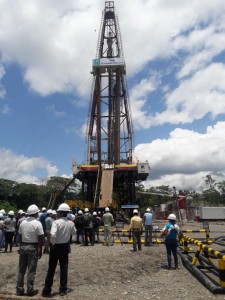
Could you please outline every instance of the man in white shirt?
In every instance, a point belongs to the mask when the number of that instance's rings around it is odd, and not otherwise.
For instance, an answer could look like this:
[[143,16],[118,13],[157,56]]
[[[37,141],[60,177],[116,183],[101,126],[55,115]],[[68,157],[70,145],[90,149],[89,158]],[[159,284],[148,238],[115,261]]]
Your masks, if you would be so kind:
[[73,222],[67,219],[67,214],[70,210],[70,207],[66,203],[62,203],[57,210],[57,220],[54,221],[51,228],[50,246],[49,265],[45,281],[45,285],[42,291],[42,297],[51,297],[51,290],[53,283],[54,276],[56,267],[59,260],[60,266],[60,285],[59,290],[60,296],[66,295],[67,291],[68,264],[69,244],[71,234],[76,234],[75,226]]
[[27,296],[33,296],[37,294],[38,290],[34,288],[34,283],[37,266],[38,259],[40,259],[42,255],[42,243],[44,235],[43,229],[41,223],[37,219],[39,210],[37,206],[33,204],[33,205],[29,206],[27,210],[28,217],[20,224],[19,231],[20,254],[19,261],[19,268],[17,280],[17,296],[24,296],[24,277],[27,268]]
[[8,212],[8,217],[4,220],[5,230],[5,251],[3,252],[7,252],[8,248],[8,244],[10,247],[10,251],[12,254],[13,241],[16,225],[16,219],[14,217],[14,210],[13,212],[12,210]]

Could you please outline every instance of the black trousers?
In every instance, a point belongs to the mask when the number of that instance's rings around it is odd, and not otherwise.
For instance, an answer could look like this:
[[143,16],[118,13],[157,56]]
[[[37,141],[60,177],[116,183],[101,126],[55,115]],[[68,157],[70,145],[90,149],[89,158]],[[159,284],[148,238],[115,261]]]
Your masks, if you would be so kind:
[[84,228],[85,242],[86,247],[88,244],[88,237],[89,239],[89,240],[92,245],[94,245],[94,233],[93,228]]
[[69,254],[68,247],[68,243],[64,244],[56,244],[54,249],[50,249],[49,261],[49,265],[46,278],[45,281],[45,285],[44,290],[47,292],[51,293],[51,288],[53,284],[53,282],[54,276],[58,261],[59,261],[60,267],[60,284],[59,291],[65,292],[67,291],[67,287],[68,267],[68,252]]

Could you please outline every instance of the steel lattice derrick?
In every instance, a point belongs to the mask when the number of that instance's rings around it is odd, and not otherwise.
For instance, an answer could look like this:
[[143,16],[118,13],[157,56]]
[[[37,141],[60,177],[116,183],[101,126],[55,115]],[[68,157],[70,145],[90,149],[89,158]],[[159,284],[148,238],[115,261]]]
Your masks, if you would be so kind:
[[122,42],[120,33],[118,20],[115,14],[114,1],[106,1],[101,23],[96,57],[93,61],[93,87],[91,99],[91,107],[88,128],[88,155],[87,162],[90,164],[96,164],[101,165],[101,163],[114,164],[126,163],[129,164],[132,162],[132,125],[130,115],[129,102],[126,84],[126,71],[125,62],[123,57]]

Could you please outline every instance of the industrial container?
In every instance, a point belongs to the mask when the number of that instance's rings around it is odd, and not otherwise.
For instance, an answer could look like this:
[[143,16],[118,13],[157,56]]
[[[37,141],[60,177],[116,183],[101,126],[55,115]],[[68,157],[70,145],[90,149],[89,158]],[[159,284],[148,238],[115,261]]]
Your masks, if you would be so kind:
[[225,220],[225,207],[200,207],[199,210],[199,216],[200,220],[209,220],[214,221],[221,220]]

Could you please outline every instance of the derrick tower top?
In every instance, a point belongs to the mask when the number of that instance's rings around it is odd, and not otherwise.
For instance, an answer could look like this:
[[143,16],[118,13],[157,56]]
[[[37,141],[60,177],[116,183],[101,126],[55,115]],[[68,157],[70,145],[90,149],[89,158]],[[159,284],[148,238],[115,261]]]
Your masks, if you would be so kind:
[[132,164],[132,128],[126,79],[126,70],[118,19],[115,13],[114,1],[106,1],[104,10],[102,16],[97,47],[96,57],[93,59],[92,68],[93,79],[88,127],[87,133],[88,143],[88,150],[87,163],[100,165],[103,163],[117,165],[123,163],[128,164]]

